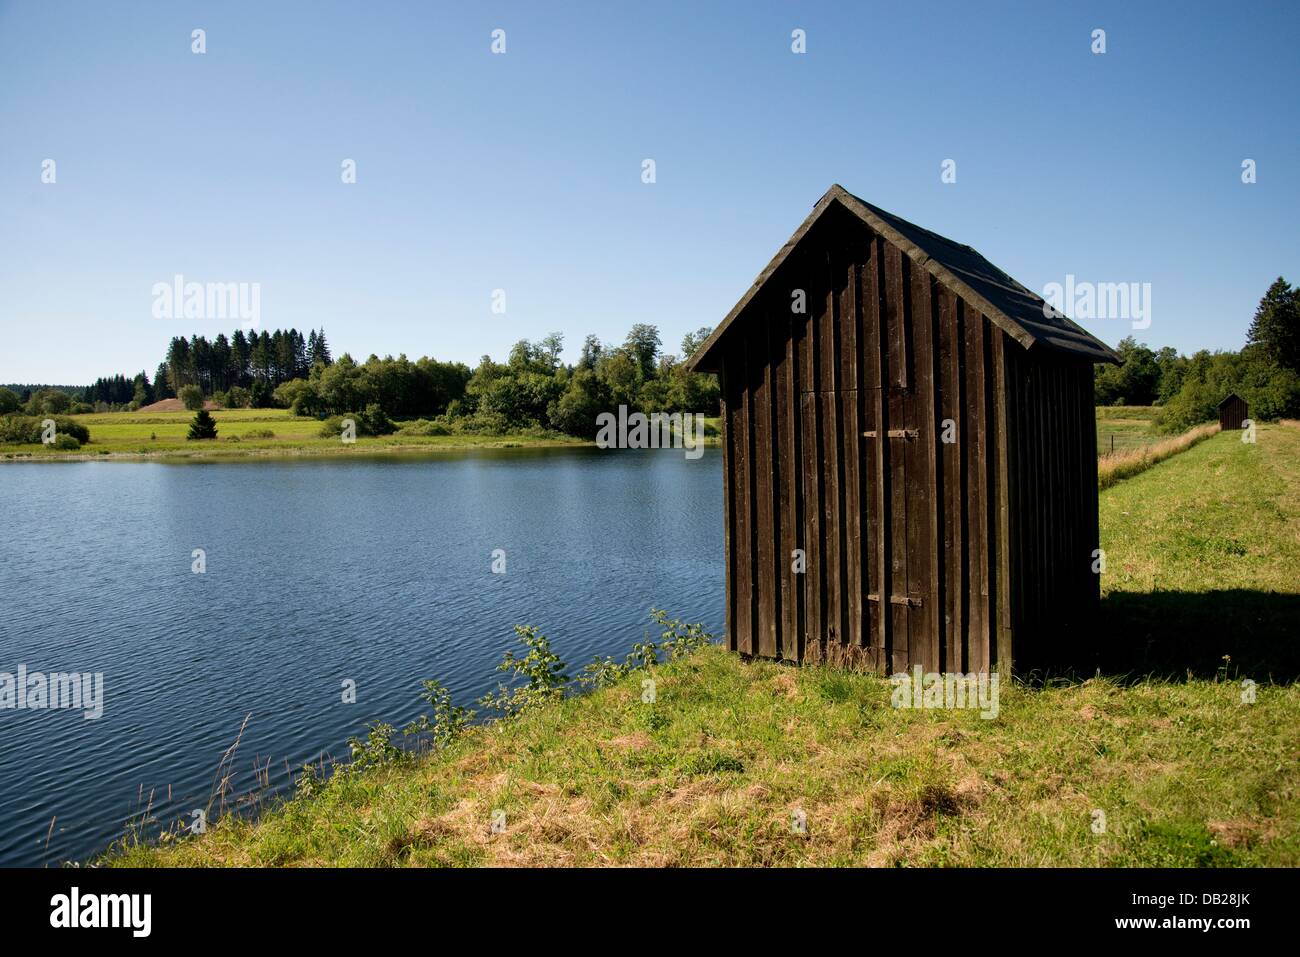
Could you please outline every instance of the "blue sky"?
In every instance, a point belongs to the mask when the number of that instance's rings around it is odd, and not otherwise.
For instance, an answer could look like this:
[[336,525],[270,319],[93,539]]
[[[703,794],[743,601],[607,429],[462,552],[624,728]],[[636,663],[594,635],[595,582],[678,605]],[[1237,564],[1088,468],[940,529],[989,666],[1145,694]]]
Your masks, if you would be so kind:
[[[1033,290],[1065,279],[1152,283],[1152,323],[1140,338],[1182,350],[1239,348],[1256,302],[1277,274],[1300,281],[1300,109],[1297,105],[1300,4],[1163,4],[427,3],[68,3],[21,0],[0,7],[0,381],[82,383],[101,375],[155,369],[171,335],[230,331],[234,322],[154,318],[151,286],[172,279],[260,283],[262,327],[325,327],[336,353],[429,355],[475,363],[484,352],[502,358],[513,341],[563,331],[570,361],[588,332],[618,342],[634,322],[655,323],[674,352],[684,332],[718,322],[831,183],[977,249]],[[1125,320],[1094,320],[1090,330],[1112,344],[1131,331]],[[1258,183],[1240,182],[1244,158],[1257,161]],[[807,54],[791,53],[793,29],[807,31]],[[192,29],[206,30],[207,53],[191,53]],[[506,30],[506,54],[490,53],[493,29]],[[41,183],[42,160],[57,161],[57,183]],[[357,161],[357,184],[341,183],[343,160]],[[957,183],[939,181],[944,159],[957,161]],[[490,311],[492,290],[506,290],[506,314]],[[1106,53],[1090,52],[1093,29],[1106,30]],[[657,183],[641,183],[644,158],[655,159]]]

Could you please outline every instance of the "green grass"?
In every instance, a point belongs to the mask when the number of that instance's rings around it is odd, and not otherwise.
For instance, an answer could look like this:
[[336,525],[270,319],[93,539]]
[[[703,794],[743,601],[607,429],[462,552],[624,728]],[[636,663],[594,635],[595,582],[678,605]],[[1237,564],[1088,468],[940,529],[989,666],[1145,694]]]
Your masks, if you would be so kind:
[[218,440],[195,442],[185,440],[193,412],[103,413],[72,416],[90,430],[90,443],[78,450],[62,451],[39,445],[0,445],[0,458],[60,459],[113,458],[171,458],[216,459],[282,455],[335,455],[576,444],[580,441],[566,436],[541,436],[525,433],[494,435],[457,434],[445,436],[391,435],[375,437],[360,436],[354,444],[344,444],[337,438],[320,437],[321,421],[308,417],[295,416],[285,409],[236,409],[212,411],[218,427]]
[[1157,431],[1158,408],[1149,406],[1105,406],[1096,408],[1097,446],[1099,455],[1142,448],[1154,444],[1167,437]]
[[[515,723],[474,729],[446,751],[332,779],[319,793],[272,808],[256,823],[228,818],[199,838],[170,838],[159,847],[125,841],[103,862],[116,865],[754,865],[1205,866],[1300,865],[1300,693],[1293,649],[1300,569],[1300,428],[1261,427],[1258,444],[1246,447],[1236,435],[1219,435],[1101,494],[1108,646],[1129,655],[1163,647],[1180,665],[1173,681],[1121,672],[1080,682],[1003,686],[998,719],[983,721],[973,712],[896,710],[882,678],[821,668],[746,662],[715,647],[655,670],[657,701],[643,704],[639,674],[607,689],[538,710]],[[1255,704],[1243,703],[1240,676],[1249,673],[1260,681]],[[1242,647],[1243,635],[1255,642],[1253,660],[1221,660]],[[495,810],[505,811],[505,832],[491,833]],[[791,825],[797,811],[807,820],[804,834]],[[1104,833],[1093,832],[1098,810],[1106,816]]]

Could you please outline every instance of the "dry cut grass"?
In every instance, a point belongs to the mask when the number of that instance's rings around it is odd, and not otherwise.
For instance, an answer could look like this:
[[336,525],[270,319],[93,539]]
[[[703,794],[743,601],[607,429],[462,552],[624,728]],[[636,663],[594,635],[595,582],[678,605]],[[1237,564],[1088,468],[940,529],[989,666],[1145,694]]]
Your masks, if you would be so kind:
[[1208,423],[1193,428],[1184,433],[1149,445],[1121,450],[1101,456],[1098,461],[1098,484],[1100,489],[1108,488],[1119,481],[1140,473],[1158,463],[1190,448],[1220,431],[1218,423]]

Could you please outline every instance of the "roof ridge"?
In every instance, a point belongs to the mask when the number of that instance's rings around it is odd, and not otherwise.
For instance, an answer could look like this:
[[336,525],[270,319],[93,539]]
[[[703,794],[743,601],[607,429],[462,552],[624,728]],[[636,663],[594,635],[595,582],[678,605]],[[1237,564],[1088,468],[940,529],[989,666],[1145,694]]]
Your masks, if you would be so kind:
[[[831,206],[838,203],[962,299],[966,300],[1028,351],[1040,343],[1061,352],[1090,358],[1095,362],[1122,362],[1115,351],[1067,317],[1042,309],[1038,304],[1046,305],[1041,296],[1024,286],[969,245],[962,244],[862,200],[837,183],[826,191],[800,226],[783,245],[720,324],[688,360],[686,366],[694,371],[711,355],[723,334]],[[938,241],[941,250],[955,250],[954,257],[936,256],[922,244],[928,245]],[[960,262],[962,256],[970,257],[970,263]]]

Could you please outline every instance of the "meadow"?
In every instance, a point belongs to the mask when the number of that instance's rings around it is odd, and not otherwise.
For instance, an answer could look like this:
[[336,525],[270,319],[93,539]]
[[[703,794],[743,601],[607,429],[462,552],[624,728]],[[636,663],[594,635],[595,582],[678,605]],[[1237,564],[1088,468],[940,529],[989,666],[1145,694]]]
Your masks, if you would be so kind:
[[194,412],[114,412],[70,416],[90,430],[90,443],[77,450],[59,450],[40,445],[9,445],[0,447],[0,458],[65,459],[82,460],[90,458],[153,458],[216,459],[281,455],[323,455],[579,444],[579,439],[552,433],[413,435],[358,436],[355,443],[345,444],[336,437],[320,436],[322,423],[313,417],[296,416],[284,409],[223,409],[210,412],[217,424],[218,438],[214,441],[188,441],[186,437]]
[[[975,711],[897,709],[885,678],[819,666],[798,668],[742,659],[715,647],[633,674],[604,689],[540,706],[514,720],[470,728],[438,752],[385,758],[308,784],[299,796],[253,820],[225,819],[200,837],[170,835],[159,845],[127,836],[102,863],[133,866],[461,865],[1300,866],[1300,662],[1294,640],[1300,589],[1300,427],[1262,426],[1254,445],[1233,434],[1218,434],[1101,493],[1103,622],[1088,669],[1052,680],[1004,682],[998,718],[984,721]],[[656,682],[653,702],[642,700],[646,674]]]

